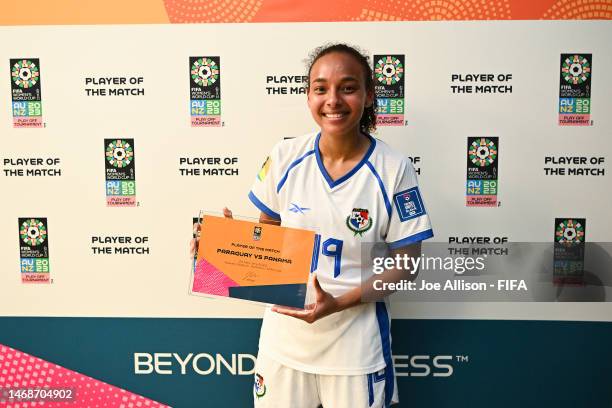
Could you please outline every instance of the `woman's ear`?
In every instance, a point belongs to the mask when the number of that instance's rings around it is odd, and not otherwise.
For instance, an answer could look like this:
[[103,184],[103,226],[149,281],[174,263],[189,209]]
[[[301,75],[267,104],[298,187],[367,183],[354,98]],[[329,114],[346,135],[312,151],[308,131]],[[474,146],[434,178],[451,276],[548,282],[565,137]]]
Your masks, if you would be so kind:
[[365,107],[367,107],[368,108],[373,106],[374,96],[375,98],[374,90],[369,90],[366,95],[366,100]]

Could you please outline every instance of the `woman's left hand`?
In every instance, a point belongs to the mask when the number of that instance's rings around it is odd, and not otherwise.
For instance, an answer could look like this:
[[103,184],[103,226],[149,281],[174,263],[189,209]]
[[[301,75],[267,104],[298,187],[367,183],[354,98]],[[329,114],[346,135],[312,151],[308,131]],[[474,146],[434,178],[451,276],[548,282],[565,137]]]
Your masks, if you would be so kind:
[[305,309],[300,309],[276,305],[272,309],[272,311],[285,315],[300,319],[308,323],[312,323],[324,317],[337,312],[341,310],[337,301],[334,297],[322,289],[315,274],[313,282],[316,296],[316,303],[312,304],[306,305]]

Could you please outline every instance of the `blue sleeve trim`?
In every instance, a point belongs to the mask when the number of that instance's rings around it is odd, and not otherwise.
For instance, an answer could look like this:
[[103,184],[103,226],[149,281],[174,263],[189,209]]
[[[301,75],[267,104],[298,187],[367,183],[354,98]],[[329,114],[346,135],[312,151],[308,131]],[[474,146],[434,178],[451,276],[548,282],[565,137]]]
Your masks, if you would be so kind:
[[253,193],[254,192],[249,192],[249,193],[248,197],[253,204],[261,211],[271,217],[280,220],[281,218],[280,214],[275,212],[258,199]]
[[368,385],[368,406],[370,407],[373,405],[374,401],[373,381],[372,377],[373,375],[373,373],[371,373],[367,375]]
[[385,205],[389,218],[391,218],[392,211],[392,207],[382,180],[377,172],[371,163],[371,162],[367,161],[366,164],[370,169],[373,174],[377,180],[382,194]]
[[391,402],[394,391],[395,380],[394,379],[394,371],[391,350],[390,327],[388,313],[384,302],[376,302],[376,315],[380,333],[382,346],[383,356],[386,365],[385,370],[385,382],[384,387],[385,407],[389,407]]
[[280,181],[276,189],[277,193],[280,192],[281,189],[287,180],[289,173],[293,168],[299,164],[306,158],[311,155],[315,153],[315,151],[311,150],[290,164]]
[[403,239],[389,243],[388,245],[390,249],[396,249],[403,246],[409,245],[413,243],[419,242],[434,236],[432,228],[427,230]]

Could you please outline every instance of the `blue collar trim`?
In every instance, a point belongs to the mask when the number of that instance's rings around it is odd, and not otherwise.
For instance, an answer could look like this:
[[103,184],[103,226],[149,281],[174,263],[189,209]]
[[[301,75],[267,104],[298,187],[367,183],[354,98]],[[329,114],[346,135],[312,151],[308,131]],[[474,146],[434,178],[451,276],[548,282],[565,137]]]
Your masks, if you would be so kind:
[[370,140],[370,146],[368,150],[364,156],[358,164],[350,171],[346,174],[340,178],[334,181],[329,175],[323,164],[320,152],[319,145],[319,141],[321,136],[321,132],[316,137],[314,149],[318,166],[320,171],[331,189],[337,186],[347,180],[357,172],[368,160],[374,150],[376,145],[376,141],[371,135],[367,134],[366,135]]

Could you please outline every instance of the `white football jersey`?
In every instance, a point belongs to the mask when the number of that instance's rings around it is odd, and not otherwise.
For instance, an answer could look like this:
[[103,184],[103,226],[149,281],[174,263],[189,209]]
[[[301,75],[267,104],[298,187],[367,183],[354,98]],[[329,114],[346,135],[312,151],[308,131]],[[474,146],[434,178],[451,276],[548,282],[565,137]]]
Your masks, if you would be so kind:
[[[430,238],[433,234],[428,216],[418,188],[416,174],[408,158],[395,151],[379,140],[370,137],[371,144],[363,159],[346,175],[334,181],[330,178],[323,165],[318,146],[320,135],[315,133],[283,141],[276,145],[257,176],[248,198],[263,212],[282,221],[284,226],[316,230],[320,237],[315,255],[313,268],[323,289],[335,297],[339,296],[360,285],[363,279],[368,279],[367,270],[362,278],[361,246],[363,242],[386,242],[393,249]],[[390,319],[386,302],[362,304],[324,318],[312,324],[267,310],[260,335],[259,352],[291,368],[315,374],[344,375],[368,374],[392,366],[390,343]],[[393,370],[385,370],[392,375]]]

